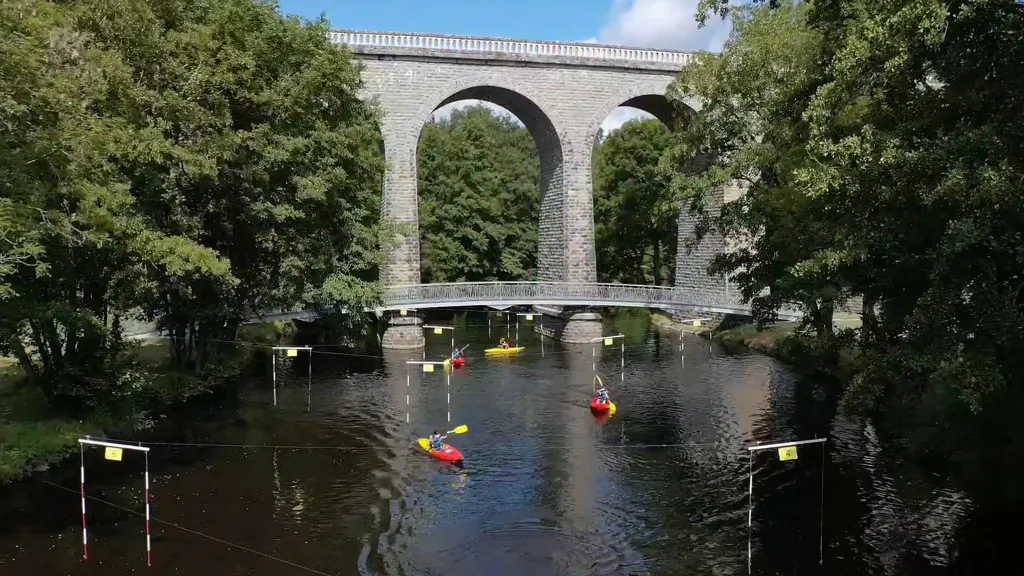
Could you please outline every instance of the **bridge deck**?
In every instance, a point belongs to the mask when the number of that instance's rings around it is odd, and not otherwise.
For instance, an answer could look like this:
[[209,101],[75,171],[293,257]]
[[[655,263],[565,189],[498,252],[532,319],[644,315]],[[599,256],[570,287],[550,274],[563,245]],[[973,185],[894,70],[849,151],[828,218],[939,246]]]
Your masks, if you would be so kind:
[[[516,305],[616,307],[645,307],[677,311],[690,310],[704,312],[747,315],[750,311],[748,306],[741,301],[738,294],[727,294],[724,299],[720,294],[700,292],[682,288],[601,283],[523,282],[479,282],[399,285],[389,287],[385,292],[383,305],[378,310],[419,309],[480,306],[505,307]],[[800,318],[800,312],[791,310],[780,311],[780,317],[786,319]]]

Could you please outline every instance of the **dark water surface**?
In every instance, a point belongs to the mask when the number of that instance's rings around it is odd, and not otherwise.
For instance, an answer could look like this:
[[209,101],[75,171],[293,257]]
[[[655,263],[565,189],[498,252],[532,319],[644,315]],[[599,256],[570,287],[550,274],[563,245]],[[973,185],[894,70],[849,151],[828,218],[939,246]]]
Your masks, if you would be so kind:
[[[748,444],[828,436],[824,481],[820,446],[801,447],[797,461],[780,462],[774,450],[754,457],[753,569],[755,574],[952,574],[959,526],[972,514],[972,502],[942,480],[886,456],[870,428],[849,424],[834,415],[836,402],[771,359],[752,353],[731,355],[688,336],[682,360],[677,337],[649,331],[641,319],[607,321],[606,332],[626,331],[624,386],[620,381],[619,345],[599,349],[598,368],[620,410],[604,422],[591,415],[592,351],[555,344],[523,329],[524,355],[484,360],[482,350],[496,340],[479,315],[457,340],[470,344],[468,366],[451,374],[449,423],[445,372],[424,373],[414,366],[407,386],[406,359],[420,360],[419,353],[389,353],[384,361],[315,354],[309,409],[307,413],[306,358],[279,358],[278,407],[271,406],[270,370],[237,409],[226,410],[218,420],[189,426],[177,442],[323,447],[318,449],[154,446],[149,459],[153,483],[153,568],[146,569],[144,523],[140,517],[100,502],[89,501],[90,558],[83,562],[77,472],[60,477],[67,491],[30,480],[7,494],[0,523],[0,572],[3,576],[169,574],[209,575],[480,575],[745,574],[747,569]],[[123,463],[104,462],[101,450],[87,451],[88,495],[142,512],[142,460],[127,454]],[[467,423],[470,433],[448,439],[467,456],[463,469],[428,458],[410,443],[433,430]],[[449,350],[449,336],[428,335],[428,358],[439,359]],[[824,564],[819,566],[819,529],[823,528]]]

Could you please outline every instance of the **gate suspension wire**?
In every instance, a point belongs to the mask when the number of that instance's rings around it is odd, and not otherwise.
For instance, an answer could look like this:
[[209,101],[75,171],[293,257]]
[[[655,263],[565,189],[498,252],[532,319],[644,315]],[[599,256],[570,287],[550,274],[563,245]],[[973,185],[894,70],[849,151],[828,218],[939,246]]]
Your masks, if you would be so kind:
[[[108,438],[92,437],[95,439],[116,442],[131,442],[136,444],[152,446],[189,447],[229,448],[238,449],[276,449],[358,451],[376,450],[380,447],[362,447],[319,445],[282,445],[260,444],[246,444],[191,442],[142,442]],[[624,444],[603,444],[595,445],[595,448],[624,449],[668,448],[691,447],[721,447],[721,442],[682,442],[676,443]],[[558,439],[562,436],[556,436],[542,437],[542,439]]]
[[[337,576],[287,560],[279,557],[256,550],[171,522],[152,517],[151,521],[161,524],[240,550],[314,574],[321,576]],[[90,500],[107,505],[120,510],[140,517],[144,514],[118,504],[92,496],[85,496]],[[36,477],[37,481],[55,488],[72,493],[77,495],[78,491],[56,483]]]
[[[365,354],[316,350],[315,345],[310,353],[320,355],[369,358],[378,359],[386,359],[384,355]],[[208,342],[238,345],[269,350],[273,350],[273,346],[253,342],[212,339]],[[522,353],[515,356],[520,357],[546,356],[546,353]],[[547,354],[567,354],[578,352],[577,350],[558,350],[549,352]],[[151,336],[152,339],[172,340],[180,338],[170,336],[164,336]],[[475,359],[486,358],[485,356],[470,356]],[[332,345],[319,345],[326,347]]]

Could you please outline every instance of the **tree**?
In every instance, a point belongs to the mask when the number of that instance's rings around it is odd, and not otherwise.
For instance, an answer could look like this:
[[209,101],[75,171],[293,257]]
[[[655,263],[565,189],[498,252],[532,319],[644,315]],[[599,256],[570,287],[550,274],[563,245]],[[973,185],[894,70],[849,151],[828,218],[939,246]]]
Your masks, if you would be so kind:
[[150,281],[136,303],[173,336],[179,363],[203,367],[212,339],[233,339],[240,323],[257,312],[292,306],[324,296],[358,309],[374,302],[384,231],[378,220],[383,169],[379,132],[373,110],[359,100],[360,70],[349,54],[332,46],[327,39],[328,23],[280,16],[274,3],[243,1],[168,0],[147,3],[123,2],[112,19],[109,2],[83,3],[79,24],[124,59],[125,74],[107,95],[108,110],[121,115],[132,130],[134,142],[118,151],[115,161],[129,183],[138,209],[154,232],[140,235],[134,245],[144,257]]
[[531,279],[536,276],[540,196],[539,191],[539,160],[535,145],[529,131],[508,117],[495,115],[490,109],[478,106],[455,111],[448,120],[425,124],[419,147],[419,176],[421,243],[424,282],[445,282]]
[[867,407],[916,399],[932,390],[955,390],[972,409],[979,410],[996,390],[1000,399],[1024,376],[1024,311],[1021,225],[1024,221],[1024,119],[1019,112],[1024,103],[1020,66],[1024,53],[1021,43],[1004,44],[1002,39],[1024,35],[1024,8],[1011,1],[880,3],[851,15],[835,1],[815,5],[810,20],[816,28],[841,31],[832,64],[836,77],[820,89],[806,112],[812,129],[808,149],[821,163],[808,166],[800,176],[801,186],[832,205],[853,208],[861,217],[836,228],[846,244],[866,302],[877,303],[879,315],[864,338],[865,370],[857,379],[854,398]]
[[764,320],[785,298],[802,302],[823,333],[828,306],[849,295],[862,295],[861,370],[848,397],[851,407],[869,411],[894,402],[912,405],[926,394],[954,391],[974,410],[1021,394],[1011,386],[1024,376],[1024,312],[1020,227],[1024,219],[1024,120],[1021,116],[1024,46],[1002,40],[1024,34],[1024,9],[1008,0],[896,2],[776,2],[733,10],[711,0],[701,6],[731,13],[738,24],[722,56],[707,56],[680,75],[679,91],[706,101],[694,133],[682,136],[676,150],[678,162],[707,152],[710,166],[676,179],[681,193],[699,207],[701,191],[728,178],[746,178],[751,188],[744,200],[709,216],[707,224],[744,237],[750,249],[717,260],[717,269],[740,270],[744,292]]
[[832,334],[832,312],[847,296],[834,256],[835,238],[828,215],[829,205],[795,186],[796,171],[812,161],[806,149],[809,126],[801,114],[825,78],[822,37],[807,25],[808,4],[787,3],[774,10],[766,6],[745,7],[731,12],[735,26],[721,55],[703,54],[699,62],[683,71],[670,90],[676,100],[699,98],[703,107],[679,136],[672,153],[679,170],[674,184],[688,209],[705,214],[705,194],[733,180],[746,186],[744,197],[726,205],[717,213],[708,213],[698,232],[702,234],[714,227],[734,242],[734,250],[715,258],[710,272],[729,274],[750,303],[755,317],[761,325],[774,321],[782,305],[801,307],[819,336],[828,337]]
[[0,291],[0,351],[17,357],[28,376],[53,400],[100,407],[142,385],[133,370],[129,344],[120,336],[119,317],[138,309],[171,333],[179,365],[203,371],[213,339],[233,339],[239,323],[256,313],[325,297],[354,309],[374,304],[380,293],[377,278],[387,231],[378,220],[383,163],[374,110],[359,100],[360,70],[349,54],[326,41],[327,23],[281,17],[274,4],[244,0],[87,1],[60,4],[36,0],[16,0],[0,4]]
[[594,206],[598,272],[601,281],[615,281],[627,283],[661,285],[672,282],[677,233],[678,207],[671,194],[669,173],[659,167],[659,162],[672,141],[668,129],[658,120],[635,120],[626,123],[600,143],[598,157],[595,161],[595,197]]
[[118,287],[127,288],[136,282],[118,266],[129,257],[121,239],[133,224],[129,191],[105,159],[113,142],[129,139],[119,122],[94,113],[108,87],[108,74],[116,74],[120,63],[75,28],[73,16],[59,5],[37,0],[18,0],[0,4],[0,239],[0,352],[16,356],[29,380],[38,385],[51,400],[65,399],[74,404],[103,402],[133,386],[127,366],[126,346],[109,322],[111,295]]

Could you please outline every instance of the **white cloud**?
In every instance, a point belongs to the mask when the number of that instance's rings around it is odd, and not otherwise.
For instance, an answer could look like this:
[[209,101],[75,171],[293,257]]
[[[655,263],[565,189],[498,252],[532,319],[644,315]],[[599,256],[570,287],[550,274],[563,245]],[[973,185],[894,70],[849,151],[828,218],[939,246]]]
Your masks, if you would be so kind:
[[600,42],[636,47],[690,50],[704,50],[719,51],[728,37],[731,24],[715,16],[710,17],[705,28],[699,28],[695,18],[699,0],[614,0],[609,20],[601,30],[598,38]]
[[[720,51],[728,36],[731,26],[731,22],[712,16],[704,28],[698,28],[695,16],[699,0],[614,0],[608,20],[601,30],[599,36],[584,41],[635,47],[689,50],[703,50]],[[649,114],[633,108],[618,107],[601,123],[605,135],[628,121],[637,118],[654,118]]]
[[[584,38],[583,43],[602,43],[647,48],[720,51],[729,34],[732,23],[712,15],[704,28],[698,28],[695,17],[699,0],[613,0],[609,18],[596,37]],[[628,121],[637,118],[654,118],[649,114],[634,108],[620,107],[612,111],[601,126],[606,135]],[[476,105],[483,105],[499,113],[511,115],[507,110],[487,102],[476,100],[466,100],[449,104],[434,112],[433,118],[437,120],[448,118],[454,110]]]
[[601,125],[602,132],[606,136],[611,132],[617,129],[627,122],[634,119],[650,119],[655,117],[648,113],[638,109],[627,107],[618,107],[609,114]]

